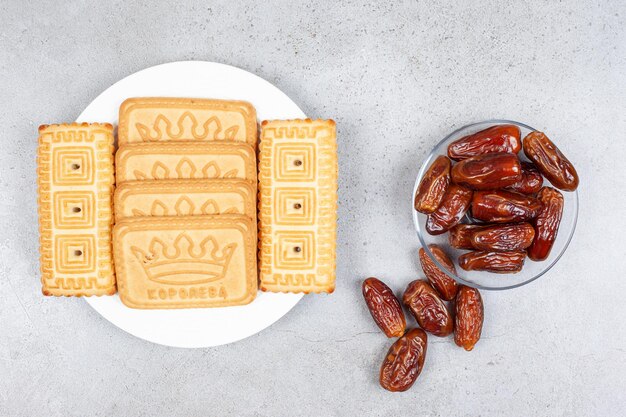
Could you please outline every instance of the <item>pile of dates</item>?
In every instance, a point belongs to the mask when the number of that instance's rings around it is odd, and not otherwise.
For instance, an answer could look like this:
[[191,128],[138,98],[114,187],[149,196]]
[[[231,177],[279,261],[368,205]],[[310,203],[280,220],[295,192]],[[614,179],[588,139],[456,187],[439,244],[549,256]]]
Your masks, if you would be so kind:
[[[389,338],[398,337],[387,353],[380,370],[379,380],[382,387],[390,391],[405,391],[411,387],[421,372],[426,357],[428,333],[438,337],[445,337],[454,332],[454,342],[467,351],[471,351],[481,336],[484,314],[482,298],[477,289],[460,285],[437,267],[422,248],[419,255],[421,265],[427,280],[416,280],[410,283],[403,294],[402,301],[420,326],[406,332],[406,319],[400,302],[389,287],[377,278],[368,278],[363,282],[362,289],[366,303],[375,322]],[[431,244],[429,248],[442,265],[454,272],[454,265],[441,248]]]
[[[426,231],[434,236],[449,232],[449,243],[453,248],[470,250],[458,258],[461,269],[502,273],[521,272],[526,256],[535,261],[542,261],[548,257],[557,235],[563,211],[564,199],[561,191],[574,191],[578,186],[579,178],[572,164],[544,133],[533,131],[522,140],[520,129],[514,125],[504,124],[494,126],[452,142],[448,147],[447,156],[439,156],[428,168],[417,190],[414,205],[416,210],[427,215]],[[405,391],[413,385],[422,370],[426,356],[428,333],[439,338],[454,334],[454,343],[468,351],[472,350],[481,337],[484,315],[483,299],[477,289],[459,284],[451,277],[456,275],[455,264],[440,246],[428,245],[429,252],[446,271],[440,269],[422,247],[419,253],[420,262],[427,280],[412,281],[404,292],[401,303],[389,287],[377,278],[368,278],[362,283],[363,296],[374,320],[387,337],[398,337],[387,353],[380,370],[380,385],[390,391]],[[409,310],[419,326],[408,331],[402,304]],[[529,161],[521,161],[517,155],[522,149]],[[544,186],[544,177],[555,187]]]
[[[458,265],[466,271],[485,271],[499,273],[515,273],[521,271],[526,257],[534,261],[543,261],[548,257],[557,235],[563,211],[564,199],[561,191],[573,191],[578,187],[579,178],[573,165],[544,133],[536,131],[529,133],[522,141],[520,129],[514,125],[503,124],[494,126],[450,143],[447,150],[447,156],[441,155],[430,165],[418,187],[414,203],[415,210],[427,215],[426,231],[435,236],[449,231],[449,243],[454,248],[471,250],[458,258]],[[517,155],[522,149],[529,161],[521,161]],[[544,177],[557,189],[543,185]]]

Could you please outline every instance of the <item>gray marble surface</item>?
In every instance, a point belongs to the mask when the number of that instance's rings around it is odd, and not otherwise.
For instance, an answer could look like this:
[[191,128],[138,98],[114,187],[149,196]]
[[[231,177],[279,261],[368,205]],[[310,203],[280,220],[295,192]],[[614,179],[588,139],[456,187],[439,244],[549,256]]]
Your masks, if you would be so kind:
[[[0,280],[0,416],[226,416],[373,415],[492,416],[622,416],[626,414],[626,303],[625,195],[626,165],[626,4],[622,1],[499,2],[495,1],[394,2],[312,1],[303,6],[290,1],[263,1],[256,5],[227,1],[93,1],[67,2],[7,0],[0,3]],[[41,123],[73,120],[92,99],[118,79],[151,65],[178,60],[205,60],[232,64],[264,77],[288,94],[309,116],[334,118],[338,123],[340,169],[337,291],[331,296],[306,296],[287,316],[261,333],[232,345],[209,349],[183,350],[151,344],[124,333],[99,316],[81,299],[45,299],[40,294],[35,175],[36,127]],[[453,128],[488,118],[514,118],[546,131],[565,149],[581,175],[579,225],[570,248],[557,266],[541,279],[517,290],[484,293],[486,316],[482,340],[471,354],[456,347],[450,339],[431,338],[423,374],[410,391],[394,395],[378,387],[379,365],[390,343],[376,328],[361,299],[360,282],[369,275],[379,276],[399,291],[421,273],[415,256],[419,245],[410,220],[410,193],[419,166],[431,147]]]

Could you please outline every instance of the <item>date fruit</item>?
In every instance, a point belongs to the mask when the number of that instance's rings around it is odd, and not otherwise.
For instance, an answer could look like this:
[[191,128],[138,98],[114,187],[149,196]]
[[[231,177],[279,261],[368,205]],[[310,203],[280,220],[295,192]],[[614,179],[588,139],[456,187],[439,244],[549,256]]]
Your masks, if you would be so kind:
[[485,227],[481,230],[474,232],[471,237],[471,242],[473,247],[479,250],[488,251],[519,251],[528,248],[533,242],[535,235],[535,231],[532,225],[528,223],[519,223],[517,224],[494,225]]
[[543,184],[543,177],[539,171],[532,163],[526,162],[521,162],[522,174],[522,179],[511,186],[507,187],[507,189],[521,193],[526,194],[534,194],[538,192],[541,188]]
[[484,311],[483,302],[480,294],[477,289],[461,285],[457,294],[455,305],[455,328],[454,339],[456,344],[467,351],[471,351],[480,338],[484,319]]
[[[428,280],[434,289],[435,289],[442,299],[449,301],[455,297],[458,287],[457,282],[440,269],[426,253],[424,249],[420,248],[419,253],[419,257],[422,268]],[[456,274],[456,269],[454,264],[444,251],[437,245],[432,244],[427,246],[430,251],[440,264],[441,263],[451,273]]]
[[476,231],[481,230],[487,226],[467,224],[458,224],[449,230],[449,244],[453,247],[457,249],[475,249],[472,244],[471,237]]
[[463,254],[458,258],[459,266],[466,271],[485,271],[497,273],[517,273],[522,269],[527,252],[521,251],[500,252],[490,251],[474,251]]
[[406,325],[405,317],[400,304],[398,300],[389,287],[377,278],[372,277],[367,279],[363,282],[362,289],[363,295],[369,310],[375,322],[388,337],[398,337],[403,335],[405,331]]
[[469,208],[472,197],[472,191],[464,187],[451,183],[439,207],[432,213],[428,215],[426,223],[426,230],[432,235],[438,235],[444,233],[459,222],[463,217]]
[[403,296],[403,303],[408,307],[420,326],[427,332],[431,333],[436,336],[443,337],[452,333],[454,323],[451,315],[448,309],[437,293],[427,281],[421,280],[416,280],[409,284]]
[[543,175],[556,187],[565,191],[574,191],[578,187],[579,181],[578,175],[572,163],[568,160],[554,143],[542,132],[535,131],[527,135],[523,141],[523,146],[524,152],[529,159],[533,161]]
[[520,130],[516,125],[506,125],[493,126],[473,134],[461,138],[451,143],[448,147],[448,156],[452,159],[458,161],[482,154],[495,153],[501,152],[517,154],[522,149]]
[[543,187],[538,194],[538,198],[543,204],[542,209],[534,220],[535,234],[535,238],[528,250],[528,257],[534,261],[541,261],[547,259],[557,235],[562,215],[564,203],[563,195],[559,191],[549,187]]
[[472,217],[486,222],[499,223],[504,223],[521,222],[530,220],[537,216],[542,206],[541,202],[534,197],[514,192],[499,190],[494,191],[478,191],[473,194],[472,203]]
[[427,350],[427,335],[423,330],[415,328],[409,331],[395,342],[390,348],[381,366],[379,380],[382,387],[389,391],[396,392],[408,390],[415,382],[422,370]]
[[451,161],[446,157],[441,155],[434,161],[428,169],[419,185],[415,198],[414,204],[415,210],[425,214],[429,214],[435,211],[440,204],[448,188],[450,181],[450,175]]
[[454,165],[451,172],[451,176],[454,183],[477,190],[486,190],[502,188],[512,185],[521,180],[522,176],[522,172],[520,162],[515,154],[505,153],[492,153],[477,156],[466,159]]

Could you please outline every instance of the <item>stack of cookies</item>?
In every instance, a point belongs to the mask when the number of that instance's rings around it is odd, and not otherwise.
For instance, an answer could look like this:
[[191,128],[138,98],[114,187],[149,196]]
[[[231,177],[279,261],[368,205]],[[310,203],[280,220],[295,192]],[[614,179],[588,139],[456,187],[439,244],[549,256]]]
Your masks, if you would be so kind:
[[[335,284],[337,185],[336,127],[332,120],[278,120],[262,122],[258,165],[256,110],[248,102],[178,98],[130,98],[120,106],[117,150],[114,169],[114,128],[107,123],[47,125],[40,126],[38,164],[42,284],[44,294],[72,296],[111,295],[118,291],[123,304],[133,308],[160,309],[232,306],[247,304],[255,298],[259,284],[262,291],[301,293],[333,292]],[[257,202],[260,215],[257,226]]]
[[256,147],[257,143],[256,111],[252,105],[246,102],[202,99],[134,98],[125,101],[120,108],[118,135],[119,148],[116,155],[116,173],[117,187],[114,197],[115,226],[113,232],[113,247],[118,290],[122,302],[129,307],[147,309],[213,307],[247,304],[255,298],[257,291],[257,225],[256,221],[257,177]]

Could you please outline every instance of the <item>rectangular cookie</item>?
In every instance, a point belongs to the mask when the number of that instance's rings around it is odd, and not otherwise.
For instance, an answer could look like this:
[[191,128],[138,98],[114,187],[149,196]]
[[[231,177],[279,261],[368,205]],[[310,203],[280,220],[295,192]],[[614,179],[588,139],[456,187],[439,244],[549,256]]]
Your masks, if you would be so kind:
[[248,304],[257,296],[257,267],[256,254],[257,242],[256,225],[250,218],[240,215],[219,215],[214,216],[159,217],[127,218],[116,223],[113,237],[119,293],[122,302],[128,307],[142,309],[168,309],[214,307],[221,307]]
[[257,175],[256,156],[254,150],[249,145],[242,143],[217,144],[213,143],[178,142],[157,142],[149,144],[137,143],[121,145],[116,154],[116,176],[118,185],[126,181],[145,180],[178,179],[205,179],[228,178],[246,179],[255,182]]
[[113,164],[113,127],[109,124],[72,123],[67,124],[43,125],[39,127],[38,166],[38,192],[42,291],[44,295],[69,296],[109,295],[116,293],[116,285],[112,262],[111,245],[112,211],[111,205],[114,185]]
[[144,97],[126,99],[120,107],[119,116],[118,139],[120,145],[128,143],[164,141],[232,141],[245,142],[256,149],[257,143],[257,128],[255,108],[249,102],[227,100],[180,98]]
[[164,180],[132,181],[121,184],[115,191],[114,204],[116,222],[128,217],[155,216],[178,216],[228,214],[242,214],[256,220],[257,206],[256,185],[247,180],[235,179],[211,180],[190,180]]
[[333,292],[335,285],[337,182],[337,152],[335,122],[331,120],[307,120],[266,121],[262,122],[259,160],[260,222],[260,286],[262,290],[276,292]]

